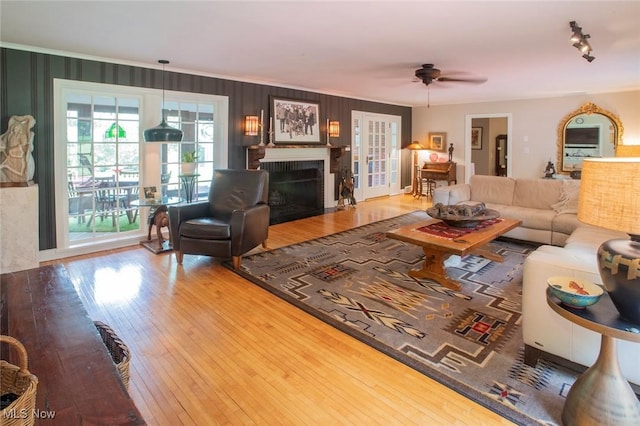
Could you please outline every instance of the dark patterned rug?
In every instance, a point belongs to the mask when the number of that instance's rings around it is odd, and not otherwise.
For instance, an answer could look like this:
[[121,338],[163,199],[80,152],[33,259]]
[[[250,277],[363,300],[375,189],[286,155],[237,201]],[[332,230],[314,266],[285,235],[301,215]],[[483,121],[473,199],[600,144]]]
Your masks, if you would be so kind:
[[505,257],[502,264],[475,256],[468,256],[456,262],[448,262],[448,275],[462,283],[461,291],[450,290],[430,280],[410,278],[406,272],[421,265],[423,253],[421,248],[385,237],[386,231],[428,218],[425,212],[418,211],[313,240],[245,257],[239,274],[307,312],[519,424],[561,424],[560,418],[565,396],[576,377],[575,372],[550,362],[540,361],[535,369],[524,365],[521,319],[522,268],[525,257],[537,247],[502,239],[491,243],[491,249]]

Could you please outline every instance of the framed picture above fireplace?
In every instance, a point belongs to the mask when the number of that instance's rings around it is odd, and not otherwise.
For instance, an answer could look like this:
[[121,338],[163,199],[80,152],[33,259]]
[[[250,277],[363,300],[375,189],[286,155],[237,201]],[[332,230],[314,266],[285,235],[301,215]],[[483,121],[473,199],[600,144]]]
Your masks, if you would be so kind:
[[320,134],[319,103],[275,97],[271,97],[271,106],[270,131],[273,131],[273,142],[282,144],[295,143],[318,143],[321,141]]

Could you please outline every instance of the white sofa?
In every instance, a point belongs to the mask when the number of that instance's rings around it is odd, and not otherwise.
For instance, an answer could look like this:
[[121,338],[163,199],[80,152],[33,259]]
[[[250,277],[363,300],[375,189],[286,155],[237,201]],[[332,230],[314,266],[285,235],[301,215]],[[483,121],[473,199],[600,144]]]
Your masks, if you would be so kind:
[[[600,334],[593,332],[564,319],[548,306],[546,299],[547,277],[560,275],[586,279],[602,286],[597,264],[597,250],[602,242],[615,238],[629,238],[626,234],[581,224],[568,238],[564,247],[560,247],[545,245],[541,246],[525,259],[523,275],[523,300],[522,311],[523,315],[522,326],[525,349],[525,364],[534,365],[537,361],[538,357],[551,354],[585,366],[592,366],[599,352],[601,338]],[[631,382],[640,386],[640,344],[617,339],[618,357],[623,374]]]
[[498,210],[502,216],[521,220],[522,224],[504,236],[517,239],[561,246],[580,223],[577,219],[577,200],[580,182],[568,179],[532,179],[477,175],[472,175],[469,184],[460,184],[435,188],[433,198],[433,204],[441,203],[446,205],[484,202],[487,208]]
[[[523,274],[522,328],[525,347],[525,363],[534,366],[538,358],[550,354],[586,366],[592,365],[599,352],[601,336],[562,318],[549,307],[546,300],[547,278],[556,275],[583,278],[602,285],[597,264],[597,250],[601,243],[612,238],[629,238],[626,234],[607,230],[583,224],[577,220],[577,202],[579,181],[547,179],[516,179],[501,177],[475,175],[470,178],[470,183],[436,188],[432,203],[452,204],[484,202],[488,208],[496,209],[504,216],[522,220],[522,225],[506,234],[507,237],[542,243],[525,261]],[[640,386],[640,344],[618,340],[618,356],[623,374],[631,382]]]

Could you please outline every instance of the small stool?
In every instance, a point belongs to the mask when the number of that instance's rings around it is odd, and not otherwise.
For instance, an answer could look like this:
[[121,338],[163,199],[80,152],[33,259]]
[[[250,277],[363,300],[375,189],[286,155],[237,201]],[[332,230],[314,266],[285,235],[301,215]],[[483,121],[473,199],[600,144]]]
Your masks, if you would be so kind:
[[425,194],[428,198],[432,199],[436,185],[436,181],[431,179],[426,179],[426,189]]
[[420,179],[418,183],[418,192],[417,197],[419,198],[423,196],[432,199],[434,190],[436,186],[436,182],[431,179]]

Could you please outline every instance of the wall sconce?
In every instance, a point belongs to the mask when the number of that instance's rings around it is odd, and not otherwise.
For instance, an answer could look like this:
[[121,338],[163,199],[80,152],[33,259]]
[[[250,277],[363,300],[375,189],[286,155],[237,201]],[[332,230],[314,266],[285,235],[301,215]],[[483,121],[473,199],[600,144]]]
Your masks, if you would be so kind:
[[[250,136],[255,136],[260,135],[260,139],[259,146],[264,146],[264,112],[265,111],[261,110],[260,117],[256,116],[250,115],[245,116],[245,135]],[[271,129],[269,134],[271,140]],[[272,144],[270,141],[270,147]]]
[[339,121],[331,121],[327,118],[326,125],[327,137],[327,141],[326,145],[331,146],[330,142],[330,138],[336,138],[340,136],[340,126]]
[[335,138],[340,137],[340,125],[339,121],[329,121],[329,137]]
[[581,56],[589,62],[591,62],[596,58],[591,55],[592,48],[588,40],[591,36],[588,34],[583,34],[581,27],[577,25],[576,21],[571,21],[570,26],[572,33],[570,40],[577,49],[584,54]]
[[259,120],[258,116],[245,116],[245,135],[250,136],[258,136]]

